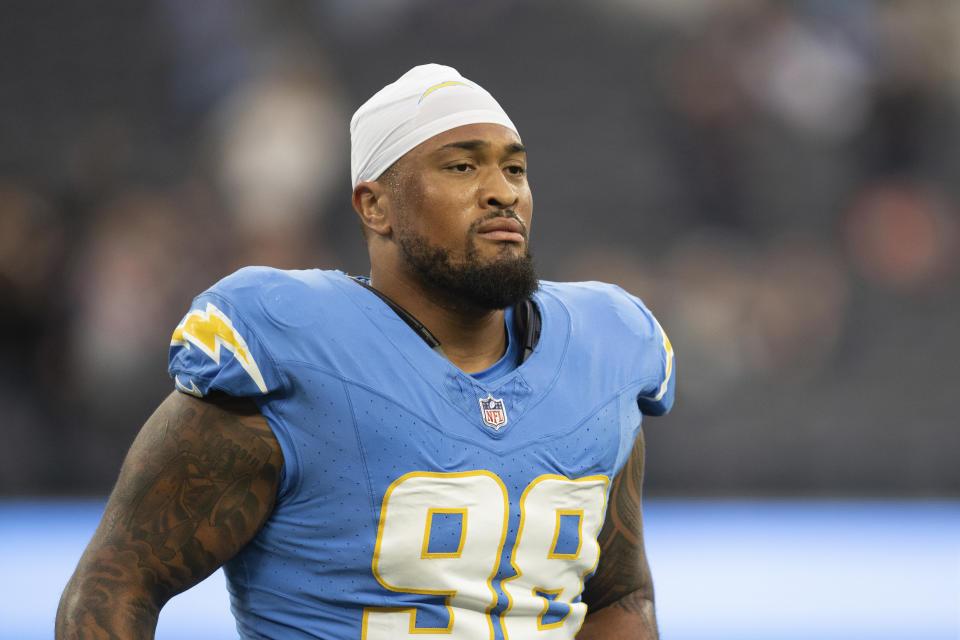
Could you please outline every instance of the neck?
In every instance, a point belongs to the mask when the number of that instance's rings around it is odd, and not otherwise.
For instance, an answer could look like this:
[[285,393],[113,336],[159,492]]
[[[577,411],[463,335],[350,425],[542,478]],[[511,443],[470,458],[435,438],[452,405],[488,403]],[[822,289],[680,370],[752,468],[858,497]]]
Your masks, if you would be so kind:
[[434,294],[406,279],[401,278],[391,271],[379,271],[372,268],[370,276],[371,285],[406,310],[428,329],[440,342],[444,353],[451,362],[466,373],[474,373],[492,366],[503,356],[507,345],[504,310],[481,310],[461,304]]

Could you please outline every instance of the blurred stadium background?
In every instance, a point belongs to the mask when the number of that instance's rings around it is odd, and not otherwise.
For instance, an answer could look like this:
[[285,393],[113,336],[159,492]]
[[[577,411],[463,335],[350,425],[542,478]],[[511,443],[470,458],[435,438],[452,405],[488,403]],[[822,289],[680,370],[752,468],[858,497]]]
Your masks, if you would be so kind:
[[[165,367],[169,334],[198,291],[245,263],[366,271],[366,255],[349,202],[348,119],[360,101],[416,63],[448,63],[491,90],[515,120],[529,148],[535,202],[534,249],[543,278],[614,281],[644,298],[670,333],[678,354],[679,392],[673,414],[648,422],[647,528],[664,639],[960,639],[960,421],[957,416],[960,342],[960,3],[947,0],[540,0],[419,0],[62,2],[13,0],[0,6],[0,429],[0,638],[49,637],[57,598],[97,520],[125,451],[152,408],[172,389]],[[160,638],[234,637],[219,576],[180,597],[162,614]]]

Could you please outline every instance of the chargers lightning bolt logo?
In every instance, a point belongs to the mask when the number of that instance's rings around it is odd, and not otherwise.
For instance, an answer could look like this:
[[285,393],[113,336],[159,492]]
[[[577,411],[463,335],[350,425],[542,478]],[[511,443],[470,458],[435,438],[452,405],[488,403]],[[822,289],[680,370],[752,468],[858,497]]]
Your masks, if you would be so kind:
[[[250,351],[249,347],[241,335],[237,332],[229,318],[213,304],[208,302],[205,310],[195,309],[190,311],[174,331],[171,341],[171,346],[196,347],[218,364],[220,364],[221,346],[232,352],[237,362],[250,376],[262,393],[267,393],[267,388],[260,370]],[[185,387],[176,379],[177,387],[183,387],[184,391],[197,395],[193,380],[189,381],[192,388]]]

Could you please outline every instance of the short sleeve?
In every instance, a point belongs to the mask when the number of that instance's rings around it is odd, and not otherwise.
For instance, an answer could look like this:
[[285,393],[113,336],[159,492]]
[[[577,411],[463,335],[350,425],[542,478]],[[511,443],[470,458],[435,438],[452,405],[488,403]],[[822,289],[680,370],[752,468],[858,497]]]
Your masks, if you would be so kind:
[[638,404],[642,412],[647,415],[657,416],[666,414],[673,405],[676,379],[676,371],[673,347],[666,333],[653,315],[644,308],[654,326],[654,334],[650,346],[659,359],[659,370],[655,385],[650,389],[638,395]]
[[215,389],[237,397],[253,397],[265,395],[279,389],[281,385],[281,378],[274,362],[258,335],[256,324],[244,318],[242,306],[217,290],[218,285],[194,299],[192,306],[174,330],[170,344],[168,369],[177,390],[199,397],[205,396]]
[[676,379],[675,360],[673,347],[665,331],[652,313],[639,298],[614,285],[613,289],[620,295],[616,296],[620,319],[626,326],[633,348],[627,351],[633,362],[633,369],[641,385],[637,397],[638,407],[644,415],[658,416],[666,414],[673,406]]

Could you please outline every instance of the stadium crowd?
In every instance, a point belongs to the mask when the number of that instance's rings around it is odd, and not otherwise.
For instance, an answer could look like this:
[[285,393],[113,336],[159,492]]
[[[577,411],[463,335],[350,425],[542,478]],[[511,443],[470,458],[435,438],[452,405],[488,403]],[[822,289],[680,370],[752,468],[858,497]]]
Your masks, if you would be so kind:
[[345,266],[356,274],[366,271],[365,252],[349,201],[347,119],[369,86],[380,86],[414,63],[449,63],[504,96],[528,148],[535,203],[533,247],[543,278],[614,281],[644,298],[671,334],[683,383],[675,414],[647,429],[649,494],[774,493],[955,494],[960,488],[953,384],[960,378],[960,289],[957,285],[960,238],[960,4],[941,3],[624,0],[454,3],[439,0],[284,2],[154,0],[144,6],[111,0],[94,11],[85,5],[39,2],[5,5],[0,23],[0,299],[0,395],[6,444],[0,448],[0,495],[104,493],[115,478],[123,453],[152,408],[173,388],[165,373],[168,336],[197,292],[246,263],[298,268]]

